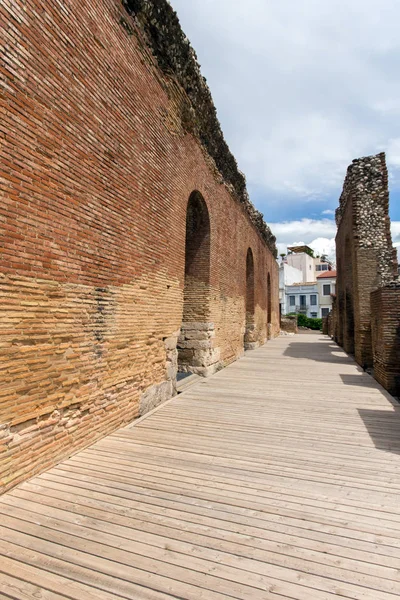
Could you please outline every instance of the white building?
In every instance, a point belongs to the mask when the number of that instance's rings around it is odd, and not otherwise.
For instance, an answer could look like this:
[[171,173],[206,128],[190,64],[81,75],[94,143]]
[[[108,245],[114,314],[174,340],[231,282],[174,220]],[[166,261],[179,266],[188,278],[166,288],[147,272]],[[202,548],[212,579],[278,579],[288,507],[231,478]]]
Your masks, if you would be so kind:
[[311,318],[321,318],[328,315],[332,307],[332,296],[335,292],[336,274],[332,267],[332,263],[324,257],[313,257],[313,252],[308,246],[288,247],[289,254],[281,260],[279,267],[279,293],[281,314],[297,313],[306,315]]
[[303,314],[311,318],[318,318],[320,315],[318,297],[318,286],[316,282],[307,282],[305,283],[296,283],[286,286],[285,291],[285,304],[282,310],[282,314],[294,313]]
[[302,280],[304,283],[311,282],[315,282],[315,278],[314,259],[311,255],[306,252],[295,251],[295,248],[288,248],[289,253],[286,258],[286,261],[289,266],[293,267],[302,272]]
[[332,309],[332,294],[335,294],[336,288],[336,271],[325,271],[318,276],[317,279],[318,293],[319,297],[320,317],[326,317]]
[[303,280],[303,275],[302,271],[291,266],[285,262],[281,262],[279,266],[279,299],[281,314],[285,314],[290,311],[286,311],[286,286],[291,285],[295,283],[301,283]]
[[332,263],[326,258],[322,256],[314,257],[313,255],[313,251],[309,246],[303,245],[305,246],[288,247],[288,253],[284,261],[291,266],[302,271],[303,275],[303,282],[315,282],[318,276],[321,272],[330,271],[333,269]]

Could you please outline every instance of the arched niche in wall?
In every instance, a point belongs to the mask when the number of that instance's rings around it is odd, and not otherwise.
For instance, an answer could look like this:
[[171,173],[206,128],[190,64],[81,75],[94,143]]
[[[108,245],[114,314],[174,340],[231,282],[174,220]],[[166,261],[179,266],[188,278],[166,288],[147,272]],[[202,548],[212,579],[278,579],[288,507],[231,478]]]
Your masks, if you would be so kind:
[[200,191],[195,191],[190,194],[186,212],[185,257],[183,300],[183,313],[180,337],[178,343],[178,371],[195,373],[206,376],[215,371],[219,356],[218,350],[213,347],[214,325],[210,320],[211,230],[210,216],[207,205]]
[[251,248],[248,248],[246,256],[246,284],[245,307],[245,330],[244,345],[245,349],[250,349],[254,348],[256,344],[255,335],[255,284],[254,261],[253,253]]
[[271,277],[270,273],[268,273],[267,278],[267,323],[270,324],[272,323],[272,294],[271,281]]
[[272,334],[271,328],[272,326],[272,295],[271,276],[269,272],[268,271],[267,280],[267,338],[270,339]]
[[183,313],[183,322],[202,322],[207,321],[209,314],[210,257],[210,220],[207,206],[201,194],[196,191],[191,194],[188,202],[186,216],[185,257],[184,300]]

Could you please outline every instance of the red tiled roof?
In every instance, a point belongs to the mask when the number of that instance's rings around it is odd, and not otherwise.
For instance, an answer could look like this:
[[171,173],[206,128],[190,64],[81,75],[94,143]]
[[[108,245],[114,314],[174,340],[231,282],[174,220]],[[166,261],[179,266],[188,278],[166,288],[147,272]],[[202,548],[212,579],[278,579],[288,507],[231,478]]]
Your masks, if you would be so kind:
[[326,271],[317,276],[317,279],[324,278],[334,278],[337,276],[337,272],[335,271]]

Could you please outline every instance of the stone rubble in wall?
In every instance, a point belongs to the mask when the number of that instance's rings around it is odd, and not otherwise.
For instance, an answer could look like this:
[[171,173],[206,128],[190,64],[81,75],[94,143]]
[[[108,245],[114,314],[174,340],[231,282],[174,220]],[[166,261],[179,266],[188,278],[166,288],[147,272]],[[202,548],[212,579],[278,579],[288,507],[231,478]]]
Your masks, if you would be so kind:
[[167,380],[171,381],[172,387],[172,395],[176,395],[177,391],[177,383],[178,361],[178,351],[177,346],[180,333],[180,330],[178,330],[169,337],[164,340],[164,344],[166,351],[166,370]]
[[215,336],[215,324],[207,322],[183,322],[181,328],[178,340],[178,351],[180,358],[180,370],[187,371],[203,376],[207,376],[214,373],[221,368],[220,357],[220,350],[213,347],[213,339]]
[[385,284],[393,280],[394,267],[393,262],[393,249],[390,231],[390,220],[388,214],[389,197],[388,186],[388,177],[384,152],[377,155],[355,159],[348,168],[343,190],[339,202],[339,206],[336,212],[336,223],[339,228],[343,216],[349,199],[353,201],[353,212],[355,220],[354,231],[358,248],[366,248],[379,250],[378,255],[379,264],[378,268],[382,283]]

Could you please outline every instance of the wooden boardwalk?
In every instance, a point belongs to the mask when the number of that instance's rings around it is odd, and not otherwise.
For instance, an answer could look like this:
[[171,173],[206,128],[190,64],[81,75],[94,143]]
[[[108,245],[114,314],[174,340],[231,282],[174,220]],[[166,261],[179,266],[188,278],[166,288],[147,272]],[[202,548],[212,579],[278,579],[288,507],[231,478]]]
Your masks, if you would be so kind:
[[134,426],[122,429],[44,474],[24,484],[0,499],[0,597],[17,599],[136,600],[220,600],[233,598],[244,600],[329,600],[337,597],[364,600],[394,600],[400,598],[400,406],[332,342],[322,335],[301,335],[276,339],[209,379],[200,382]]

